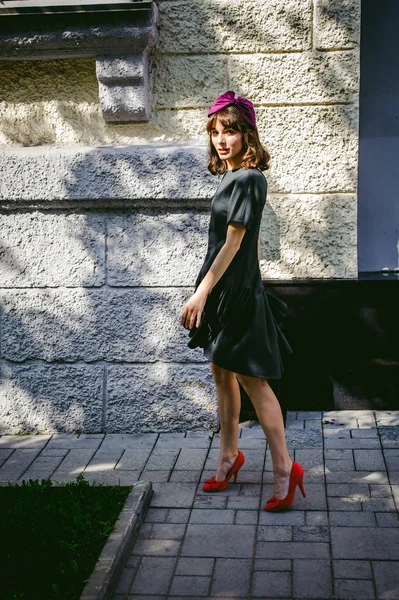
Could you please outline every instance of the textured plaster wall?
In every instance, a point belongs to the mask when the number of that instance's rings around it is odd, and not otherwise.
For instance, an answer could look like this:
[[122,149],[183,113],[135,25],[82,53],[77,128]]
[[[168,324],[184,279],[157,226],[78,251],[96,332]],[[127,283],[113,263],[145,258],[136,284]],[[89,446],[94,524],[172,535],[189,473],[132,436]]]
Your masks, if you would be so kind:
[[2,379],[0,393],[0,432],[37,431],[170,431],[217,425],[215,390],[208,363],[200,349],[187,349],[187,333],[177,322],[206,251],[210,199],[218,181],[206,172],[205,124],[207,108],[216,96],[230,88],[255,102],[261,136],[272,157],[268,198],[261,225],[262,274],[265,279],[357,277],[357,174],[360,0],[205,0],[189,3],[182,0],[160,0],[160,38],[151,59],[151,121],[143,125],[106,126],[100,110],[94,60],[0,62],[0,187],[2,243],[0,249],[1,315],[0,332]]

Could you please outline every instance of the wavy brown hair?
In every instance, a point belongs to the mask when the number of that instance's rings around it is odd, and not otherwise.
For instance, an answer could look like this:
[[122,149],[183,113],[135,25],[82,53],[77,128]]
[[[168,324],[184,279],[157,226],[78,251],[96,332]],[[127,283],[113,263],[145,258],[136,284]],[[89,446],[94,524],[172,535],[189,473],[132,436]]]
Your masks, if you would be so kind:
[[244,120],[237,108],[233,105],[230,105],[213,114],[209,117],[206,129],[209,136],[209,159],[208,170],[214,175],[219,175],[224,173],[227,169],[227,165],[226,161],[220,158],[212,142],[211,135],[212,130],[215,128],[216,121],[218,118],[224,128],[230,128],[243,134],[243,146],[246,150],[241,163],[244,170],[254,166],[263,171],[269,169],[270,155],[266,149],[261,143],[259,137],[258,130]]

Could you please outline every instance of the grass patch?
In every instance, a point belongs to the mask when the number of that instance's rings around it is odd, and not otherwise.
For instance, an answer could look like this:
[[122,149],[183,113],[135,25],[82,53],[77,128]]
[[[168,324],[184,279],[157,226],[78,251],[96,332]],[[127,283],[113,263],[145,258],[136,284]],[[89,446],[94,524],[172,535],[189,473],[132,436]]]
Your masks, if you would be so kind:
[[82,474],[75,481],[55,485],[48,479],[23,481],[21,485],[15,483],[0,487],[0,562],[2,570],[0,589],[0,598],[6,600],[78,600],[107,539],[118,517],[133,486],[119,486],[91,485]]

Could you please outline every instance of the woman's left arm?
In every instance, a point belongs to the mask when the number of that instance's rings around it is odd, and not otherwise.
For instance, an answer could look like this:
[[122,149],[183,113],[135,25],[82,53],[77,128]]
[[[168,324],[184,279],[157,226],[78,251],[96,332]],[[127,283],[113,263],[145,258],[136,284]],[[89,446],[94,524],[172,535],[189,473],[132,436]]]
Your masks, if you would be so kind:
[[191,329],[196,321],[196,326],[199,327],[202,312],[206,302],[208,295],[227,269],[239,249],[246,230],[244,226],[238,223],[229,223],[227,231],[226,240],[214,260],[207,273],[199,285],[194,293],[185,305],[180,320],[180,324],[187,328]]

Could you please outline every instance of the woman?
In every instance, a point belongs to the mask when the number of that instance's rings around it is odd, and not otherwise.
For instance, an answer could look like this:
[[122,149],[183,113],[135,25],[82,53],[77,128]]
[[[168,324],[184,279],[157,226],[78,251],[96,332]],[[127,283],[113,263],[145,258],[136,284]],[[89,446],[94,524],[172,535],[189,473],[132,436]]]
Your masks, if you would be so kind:
[[207,255],[195,283],[195,292],[184,306],[179,323],[189,330],[189,348],[202,347],[209,361],[216,386],[220,424],[220,454],[216,474],[205,482],[203,489],[209,493],[225,490],[231,477],[236,481],[238,472],[245,460],[243,453],[238,449],[238,433],[240,406],[239,382],[252,401],[269,445],[272,457],[274,478],[274,494],[265,505],[266,511],[277,511],[287,508],[293,501],[297,484],[304,497],[303,479],[304,469],[298,463],[291,461],[286,444],[283,419],[280,405],[267,379],[280,379],[283,372],[283,363],[293,351],[278,326],[287,309],[286,303],[264,292],[259,266],[260,252],[259,231],[263,208],[266,201],[267,183],[262,171],[268,169],[269,155],[260,142],[253,105],[247,98],[235,97],[234,92],[228,91],[217,99],[208,112],[207,130],[210,141],[210,161],[208,168],[212,174],[223,175],[212,201]]

